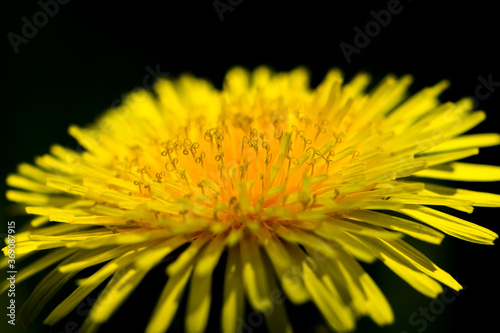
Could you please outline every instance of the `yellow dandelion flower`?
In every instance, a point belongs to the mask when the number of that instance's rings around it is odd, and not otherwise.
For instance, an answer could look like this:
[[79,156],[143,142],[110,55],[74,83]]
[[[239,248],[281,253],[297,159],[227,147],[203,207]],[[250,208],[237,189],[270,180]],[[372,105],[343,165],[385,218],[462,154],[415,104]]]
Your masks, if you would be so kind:
[[[287,73],[275,73],[263,66],[250,73],[240,67],[229,71],[220,92],[206,81],[185,75],[176,80],[162,79],[156,83],[154,94],[144,90],[131,93],[122,105],[105,113],[92,128],[69,127],[69,132],[85,149],[80,153],[55,144],[49,154],[36,158],[34,165],[21,163],[16,174],[8,175],[7,199],[25,205],[27,213],[35,215],[30,229],[15,236],[18,260],[40,250],[46,255],[21,270],[17,283],[53,265],[58,265],[41,280],[21,310],[22,321],[29,325],[61,287],[84,269],[99,265],[95,272],[77,280],[75,289],[43,321],[51,326],[66,316],[93,290],[107,283],[88,315],[81,332],[93,332],[106,322],[153,268],[163,264],[166,274],[163,288],[145,332],[166,332],[174,317],[184,294],[187,298],[185,326],[187,332],[205,331],[212,301],[212,282],[222,285],[221,330],[234,333],[245,323],[245,304],[263,314],[270,332],[293,331],[282,303],[285,299],[293,304],[314,303],[334,331],[354,331],[358,317],[367,316],[380,326],[393,322],[393,311],[378,286],[358,263],[379,260],[422,294],[434,298],[443,291],[442,284],[459,291],[462,285],[402,239],[407,236],[438,245],[446,234],[478,244],[492,244],[498,234],[435,208],[439,206],[470,213],[474,206],[500,207],[500,195],[438,185],[428,179],[463,181],[500,181],[500,167],[456,162],[479,152],[478,148],[500,144],[499,134],[462,135],[486,118],[483,111],[474,111],[471,99],[441,103],[437,96],[449,85],[445,80],[408,97],[407,90],[412,81],[411,76],[396,77],[390,74],[368,93],[369,75],[361,73],[345,84],[340,70],[331,70],[318,88],[310,89],[307,70],[299,68]],[[211,281],[215,267],[225,262],[224,281]],[[3,281],[2,292],[9,287]]]

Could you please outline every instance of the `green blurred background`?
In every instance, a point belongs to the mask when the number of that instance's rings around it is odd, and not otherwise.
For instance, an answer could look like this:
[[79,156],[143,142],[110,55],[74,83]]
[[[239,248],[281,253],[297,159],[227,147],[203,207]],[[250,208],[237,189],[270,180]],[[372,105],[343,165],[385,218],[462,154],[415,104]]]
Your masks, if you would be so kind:
[[[312,72],[312,85],[318,84],[328,69],[339,66],[349,78],[361,69],[372,73],[375,81],[390,72],[400,75],[407,73],[414,74],[413,93],[446,77],[453,85],[443,96],[444,101],[475,95],[480,76],[500,81],[497,10],[492,3],[478,1],[464,6],[454,2],[400,1],[400,13],[391,15],[391,21],[370,39],[369,43],[347,63],[339,45],[342,41],[354,45],[355,26],[363,29],[373,18],[369,11],[387,9],[389,1],[354,3],[301,2],[296,4],[280,1],[267,2],[250,0],[169,2],[160,6],[156,2],[108,3],[72,0],[58,5],[58,11],[44,23],[41,4],[36,1],[19,1],[3,4],[0,21],[3,33],[1,72],[1,179],[13,172],[20,161],[32,162],[34,156],[46,153],[51,144],[56,142],[73,149],[81,149],[66,131],[70,124],[87,125],[106,109],[120,102],[124,93],[151,82],[151,72],[174,77],[186,71],[207,78],[220,88],[224,73],[235,64],[251,68],[265,63],[279,71],[305,64]],[[413,241],[416,246],[467,288],[440,312],[433,321],[427,321],[424,332],[487,332],[496,330],[499,293],[496,283],[499,278],[500,248],[471,244],[447,237],[440,247]],[[424,324],[411,324],[408,319],[421,308],[440,309],[431,300],[419,294],[379,263],[365,266],[388,298],[395,312],[395,325],[379,328],[366,318],[360,320],[357,332],[420,332]],[[142,332],[166,277],[160,267],[147,276],[146,280],[104,328],[103,332],[119,331]],[[290,317],[298,332],[322,331],[323,321],[312,305],[290,308]],[[499,130],[500,91],[500,87],[491,87],[490,95],[476,105],[487,112],[489,119],[472,132],[490,132]],[[27,332],[77,332],[84,317],[73,311],[69,317],[52,328],[42,325],[41,317]],[[499,210],[477,208],[472,216],[462,216],[500,233]],[[34,15],[40,26],[36,34],[19,45],[17,54],[8,38],[15,34],[22,37],[24,18],[33,24]],[[28,219],[24,216],[12,215],[11,207],[2,196],[0,200],[0,233],[6,233],[8,220],[16,220],[18,227]],[[500,165],[500,148],[486,148],[469,161]],[[20,305],[41,278],[41,274],[17,285],[16,302]],[[461,187],[500,193],[499,183],[483,184],[461,184]],[[0,332],[25,332],[20,326],[10,327],[2,309],[0,323]],[[51,308],[71,292],[71,284],[63,290],[42,314],[46,316]],[[233,4],[221,21],[213,3]],[[214,311],[210,324],[211,330],[218,327],[218,312]],[[181,331],[183,320],[179,318],[171,331]],[[5,309],[8,297],[0,295],[0,308]],[[220,306],[220,297],[215,297],[215,307]],[[0,192],[5,193],[5,184],[2,180]],[[6,272],[0,272],[0,279],[6,278]]]

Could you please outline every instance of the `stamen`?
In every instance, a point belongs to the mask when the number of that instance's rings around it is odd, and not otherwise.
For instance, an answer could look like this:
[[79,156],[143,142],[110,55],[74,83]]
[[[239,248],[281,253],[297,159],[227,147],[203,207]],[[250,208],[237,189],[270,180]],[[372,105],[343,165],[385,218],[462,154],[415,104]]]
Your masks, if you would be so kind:
[[279,132],[274,134],[274,138],[279,140],[279,145],[281,145],[281,141],[284,134],[283,130],[281,129],[278,131]]
[[[177,165],[179,161],[177,160],[179,159],[175,158],[173,160],[166,163],[165,166],[166,170],[170,172],[176,171],[177,169],[176,165]],[[171,166],[170,168],[168,167]]]
[[311,162],[307,161],[306,163],[310,166],[311,166],[311,174],[310,176],[312,177],[314,173],[314,166],[316,162],[316,158],[312,158],[312,161]]
[[314,127],[318,130],[315,137],[314,141],[316,142],[317,139],[320,133],[326,133],[326,129],[325,127],[321,127],[319,124],[315,124]]
[[300,137],[303,141],[304,142],[303,151],[307,150],[306,149],[306,147],[307,145],[312,143],[312,140],[308,139],[307,139],[303,136],[301,135]]
[[205,180],[204,179],[200,181],[197,184],[198,188],[199,186],[202,192],[202,194],[205,194],[204,188],[206,184]]
[[203,150],[200,154],[200,156],[195,158],[195,163],[200,164],[201,164],[202,169],[204,170],[204,167],[203,160],[206,156],[205,152]]
[[134,184],[139,186],[139,191],[141,195],[142,193],[142,186],[140,186],[144,183],[143,182],[142,180],[137,181],[139,180],[135,180],[134,183]]

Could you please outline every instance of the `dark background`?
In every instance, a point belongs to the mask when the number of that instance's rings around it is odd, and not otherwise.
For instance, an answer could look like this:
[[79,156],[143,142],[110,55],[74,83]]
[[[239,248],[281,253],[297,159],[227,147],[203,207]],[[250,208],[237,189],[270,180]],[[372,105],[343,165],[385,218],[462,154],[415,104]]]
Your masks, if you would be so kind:
[[[73,123],[83,126],[93,122],[98,115],[121,100],[123,93],[151,82],[147,68],[172,77],[187,71],[210,80],[219,88],[225,72],[236,64],[250,69],[264,63],[279,71],[287,71],[299,65],[306,65],[312,73],[312,84],[316,86],[329,68],[339,67],[350,77],[361,69],[372,73],[375,81],[390,72],[400,75],[408,73],[414,74],[413,93],[446,77],[453,84],[441,99],[454,101],[464,96],[475,96],[480,76],[500,82],[498,39],[498,12],[492,2],[476,1],[463,5],[456,2],[400,1],[401,12],[391,16],[391,21],[347,62],[339,46],[342,41],[354,45],[355,26],[363,30],[373,18],[369,12],[386,9],[389,1],[374,1],[363,3],[304,1],[293,4],[283,1],[232,1],[234,10],[224,12],[222,22],[211,1],[177,1],[162,5],[146,1],[103,5],[101,1],[73,1],[59,5],[59,11],[40,26],[36,34],[19,45],[17,54],[8,38],[9,32],[22,36],[23,17],[31,22],[42,7],[35,1],[13,1],[4,4],[1,11],[2,55],[0,79],[1,85],[1,178],[14,171],[20,161],[31,162],[34,156],[44,154],[53,142],[77,149],[77,144],[65,131]],[[440,247],[414,242],[418,248],[467,288],[432,321],[428,321],[425,332],[488,332],[496,330],[499,307],[498,274],[499,246],[482,246],[447,237]],[[379,263],[366,267],[388,298],[395,312],[395,325],[379,328],[365,317],[358,324],[358,332],[417,332],[422,326],[409,324],[408,318],[420,308],[432,308],[431,300],[419,294]],[[102,331],[141,332],[163,284],[163,270],[154,271]],[[500,97],[500,87],[492,87],[489,97],[477,101],[477,108],[487,110],[488,119],[472,132],[498,132]],[[290,317],[298,332],[314,330],[323,323],[313,306],[290,308]],[[54,328],[41,326],[41,318],[27,332],[76,332],[83,318],[74,312]],[[460,216],[499,232],[498,210],[477,208],[472,216]],[[482,154],[469,161],[500,165],[500,148],[482,149]],[[40,277],[40,275],[18,285],[17,304],[22,304]],[[27,218],[5,214],[10,206],[1,199],[0,234],[6,231],[6,221],[13,219],[21,223]],[[467,183],[456,186],[500,193],[498,183],[480,184]],[[21,327],[6,327],[6,316],[1,314],[1,332],[22,332]],[[5,309],[7,299],[4,294],[0,299],[0,308]],[[219,324],[215,318],[210,323],[212,328]],[[181,329],[182,319],[172,329]],[[61,297],[48,304],[53,308]],[[2,181],[0,192],[4,193],[6,187]]]

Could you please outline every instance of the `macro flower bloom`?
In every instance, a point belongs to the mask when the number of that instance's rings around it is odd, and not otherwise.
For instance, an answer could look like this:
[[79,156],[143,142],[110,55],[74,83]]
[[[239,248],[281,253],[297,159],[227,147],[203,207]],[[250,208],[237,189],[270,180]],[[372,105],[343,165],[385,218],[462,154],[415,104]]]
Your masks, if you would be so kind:
[[[227,73],[222,91],[205,81],[186,74],[175,80],[159,79],[153,92],[135,90],[120,106],[105,113],[91,128],[69,127],[69,132],[85,149],[77,152],[59,145],[52,146],[49,154],[36,158],[34,165],[21,163],[16,174],[8,175],[7,199],[25,205],[27,213],[35,215],[28,230],[15,235],[18,260],[41,250],[46,255],[20,270],[17,283],[56,264],[40,282],[20,312],[23,322],[29,325],[61,287],[84,269],[97,265],[93,274],[79,275],[74,291],[43,320],[51,326],[69,314],[89,293],[105,283],[105,287],[87,317],[81,332],[94,332],[116,311],[151,269],[159,265],[166,269],[165,285],[150,287],[161,292],[145,332],[165,332],[172,322],[184,294],[187,298],[185,325],[187,332],[200,332],[206,329],[212,298],[212,284],[222,285],[221,329],[225,332],[235,332],[247,323],[246,310],[262,312],[270,332],[293,331],[282,303],[301,304],[313,301],[333,331],[354,331],[357,318],[368,315],[378,326],[393,322],[392,309],[376,284],[358,263],[379,260],[422,294],[435,297],[443,291],[442,284],[459,291],[462,285],[402,239],[407,236],[438,245],[446,234],[478,244],[492,244],[498,234],[436,208],[440,206],[471,214],[474,206],[500,207],[500,195],[438,185],[432,179],[460,181],[500,181],[500,167],[456,162],[479,152],[478,148],[500,144],[499,134],[462,135],[485,119],[484,111],[474,111],[471,99],[441,103],[437,96],[449,85],[445,80],[408,97],[407,90],[413,78],[389,75],[367,93],[370,76],[362,72],[345,84],[339,70],[331,70],[317,88],[310,89],[307,70],[299,68],[287,73],[275,73],[263,66],[251,72],[236,67]],[[211,281],[215,266],[225,264],[223,281]],[[245,299],[252,308],[245,310]],[[2,292],[9,287],[4,280]]]

